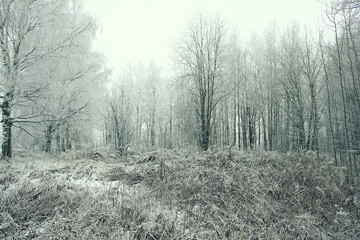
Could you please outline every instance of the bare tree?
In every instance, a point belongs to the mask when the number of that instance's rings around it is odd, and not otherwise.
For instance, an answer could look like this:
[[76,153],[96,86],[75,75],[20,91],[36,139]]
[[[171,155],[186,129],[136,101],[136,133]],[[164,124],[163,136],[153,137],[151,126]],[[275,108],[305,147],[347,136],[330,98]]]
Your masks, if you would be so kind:
[[345,64],[343,60],[344,52],[344,42],[343,40],[345,36],[344,32],[341,31],[341,25],[342,21],[341,16],[341,7],[337,4],[332,4],[330,11],[327,16],[329,21],[332,25],[333,35],[334,33],[335,42],[334,51],[332,51],[331,56],[337,71],[338,76],[338,80],[340,84],[341,97],[343,117],[344,131],[346,141],[345,144],[348,157],[349,169],[352,170],[351,143],[350,137],[349,120],[348,103],[347,90],[347,86],[345,70]]
[[[61,31],[54,31],[65,18],[64,16],[71,16],[72,13],[69,14],[69,3],[67,0],[59,1],[53,1],[11,0],[5,0],[0,2],[0,27],[1,73],[3,81],[1,83],[1,101],[3,132],[2,155],[6,157],[12,157],[12,127],[17,123],[26,123],[33,122],[42,114],[38,111],[34,111],[20,112],[19,116],[13,113],[14,107],[24,107],[26,102],[36,107],[38,98],[47,85],[43,78],[30,77],[34,67],[42,61],[52,61],[60,51],[74,43],[74,39],[89,28],[89,23],[75,21],[74,24],[63,27]],[[44,37],[49,35],[49,39]]]
[[301,51],[302,72],[308,84],[310,95],[311,106],[310,107],[310,114],[308,120],[308,130],[306,146],[306,150],[315,150],[318,154],[319,148],[318,136],[319,128],[319,117],[318,100],[319,86],[320,64],[320,55],[319,49],[315,49],[315,47],[308,37],[307,31],[305,33],[304,46],[302,46]]
[[178,59],[178,65],[182,68],[182,73],[181,77],[184,82],[184,86],[191,94],[193,104],[197,115],[198,127],[198,143],[200,148],[204,151],[208,149],[212,126],[212,119],[214,112],[216,106],[221,99],[223,80],[221,74],[222,67],[224,66],[225,30],[225,24],[219,17],[208,17],[201,14],[194,21],[187,30],[183,40],[178,47],[176,51]]
[[333,154],[336,167],[338,165],[337,154],[336,146],[335,141],[335,137],[333,123],[333,119],[331,107],[331,102],[330,83],[330,79],[328,71],[328,67],[326,63],[325,52],[323,44],[323,33],[320,33],[319,40],[319,45],[321,56],[321,66],[324,73],[324,76],[326,88],[326,98],[327,102],[326,103],[328,116],[327,117],[329,122],[328,124],[328,128],[330,132],[331,137]]
[[114,89],[109,97],[108,102],[106,109],[105,121],[107,122],[107,132],[106,134],[109,139],[108,141],[113,143],[116,151],[121,155],[126,149],[132,140],[133,136],[134,129],[133,124],[133,108],[128,94],[126,94],[126,90],[124,86],[119,86]]
[[147,127],[148,125],[148,143],[150,147],[154,147],[156,142],[155,140],[155,136],[156,120],[158,113],[159,98],[160,84],[160,69],[156,66],[154,62],[150,62],[148,69],[148,72],[146,78],[146,104],[148,116]]
[[287,125],[286,129],[291,128],[290,134],[291,138],[290,142],[294,150],[303,149],[305,148],[306,138],[304,112],[304,92],[303,88],[300,55],[300,41],[299,28],[297,24],[292,24],[288,29],[282,41],[282,54],[278,57],[283,71],[282,84],[286,97],[286,112],[288,120],[291,122],[291,126]]
[[[26,42],[31,34],[37,26],[38,15],[35,1],[15,1],[5,0],[0,2],[0,36],[1,62],[1,73],[3,80],[1,83],[1,97],[2,101],[1,105],[2,113],[3,135],[2,152],[3,157],[12,157],[12,129],[13,121],[12,114],[13,102],[16,97],[16,93],[19,75],[22,71],[28,67],[29,61],[33,56],[36,49],[35,47],[27,47]],[[34,11],[34,6],[36,10]]]

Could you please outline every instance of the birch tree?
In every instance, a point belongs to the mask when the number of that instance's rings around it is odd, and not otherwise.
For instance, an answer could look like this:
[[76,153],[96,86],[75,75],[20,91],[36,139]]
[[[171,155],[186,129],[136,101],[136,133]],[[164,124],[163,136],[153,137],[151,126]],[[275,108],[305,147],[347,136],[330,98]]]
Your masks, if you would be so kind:
[[[96,30],[96,28],[91,18],[78,11],[68,16],[69,19],[62,21],[67,23],[67,28],[77,28],[82,31],[72,39],[72,43],[61,51],[46,65],[50,65],[47,69],[45,78],[48,80],[48,87],[45,89],[46,97],[45,101],[42,101],[43,105],[42,114],[40,123],[45,127],[45,136],[46,140],[45,147],[45,151],[50,151],[52,135],[57,132],[56,138],[65,138],[62,150],[71,149],[70,130],[72,123],[76,121],[76,117],[85,111],[91,100],[91,96],[88,95],[90,88],[95,87],[94,84],[102,74],[101,66],[103,62],[101,57],[91,51],[91,41]],[[59,130],[61,127],[64,133],[62,135]]]
[[35,55],[36,47],[28,44],[27,41],[38,26],[38,21],[41,17],[38,11],[40,10],[38,2],[30,1],[15,1],[5,0],[0,2],[0,37],[1,59],[1,100],[2,119],[3,131],[2,156],[5,157],[12,157],[12,133],[13,119],[12,117],[13,103],[16,97],[17,88],[21,74],[31,63]]
[[[11,0],[5,0],[0,2],[0,39],[1,57],[2,61],[0,66],[2,79],[1,84],[1,100],[3,132],[2,155],[6,157],[12,157],[12,128],[14,124],[21,123],[34,122],[39,116],[40,112],[27,112],[30,114],[16,113],[13,111],[15,106],[24,106],[24,102],[30,102],[36,105],[36,100],[41,92],[46,86],[45,82],[43,78],[39,78],[37,82],[31,81],[31,73],[36,65],[40,65],[42,61],[52,61],[61,50],[73,44],[76,37],[82,34],[87,27],[81,24],[68,26],[62,21],[61,17],[69,16],[69,1],[53,1]],[[61,31],[55,31],[60,27]]]

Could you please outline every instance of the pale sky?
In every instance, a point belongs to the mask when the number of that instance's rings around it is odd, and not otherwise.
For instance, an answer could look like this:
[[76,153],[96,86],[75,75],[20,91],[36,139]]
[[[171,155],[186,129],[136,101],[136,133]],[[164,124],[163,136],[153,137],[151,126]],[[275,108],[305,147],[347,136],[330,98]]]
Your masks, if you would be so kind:
[[107,66],[114,68],[116,74],[126,67],[129,63],[134,64],[141,61],[145,64],[152,60],[158,65],[168,70],[169,58],[171,51],[171,47],[174,42],[184,30],[188,22],[199,12],[218,14],[224,18],[230,31],[236,26],[241,39],[245,41],[253,34],[262,34],[263,30],[271,22],[275,20],[281,27],[294,20],[302,26],[307,25],[308,29],[316,30],[321,13],[321,5],[318,0],[202,0],[84,0],[87,9],[98,18],[101,28],[94,43],[94,48],[104,53],[107,59]]

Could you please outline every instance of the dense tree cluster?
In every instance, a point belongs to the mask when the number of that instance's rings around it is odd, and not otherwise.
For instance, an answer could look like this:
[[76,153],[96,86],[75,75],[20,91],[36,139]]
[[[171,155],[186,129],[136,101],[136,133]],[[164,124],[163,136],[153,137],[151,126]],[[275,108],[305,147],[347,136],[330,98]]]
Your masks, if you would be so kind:
[[310,150],[322,154],[332,154],[337,165],[345,165],[357,172],[360,138],[360,118],[359,1],[336,1],[324,7],[324,28],[317,33],[311,32],[295,23],[289,23],[287,29],[282,30],[274,23],[270,24],[261,36],[253,36],[250,42],[241,42],[241,35],[232,32],[221,17],[200,14],[191,21],[173,48],[173,73],[166,76],[156,63],[130,65],[115,81],[108,81],[110,72],[104,69],[102,57],[92,50],[92,41],[97,30],[96,23],[83,9],[80,1],[64,0],[59,1],[3,0],[0,6],[1,87],[2,133],[2,155],[11,157],[13,137],[17,147],[39,149],[46,151],[63,151],[75,147],[108,145],[121,152],[129,146],[139,149],[172,148],[176,147],[197,146],[203,150],[213,147],[233,147],[245,150],[293,151]]
[[[145,70],[133,69],[133,73],[124,77],[125,82],[132,82],[131,91],[121,91],[120,97],[125,92],[131,100],[126,102],[131,105],[131,135],[131,143],[136,147],[180,147],[198,145],[203,151],[213,146],[227,146],[242,149],[259,149],[283,152],[309,150],[333,155],[336,165],[346,165],[357,171],[360,137],[359,124],[360,104],[359,17],[360,3],[356,1],[332,2],[324,8],[324,16],[325,27],[317,33],[311,32],[295,23],[289,23],[286,29],[282,30],[274,23],[270,24],[261,36],[253,36],[250,42],[241,42],[239,34],[232,34],[221,17],[208,16],[200,14],[190,24],[174,46],[174,75],[167,80],[159,74],[151,74],[152,66]],[[117,132],[107,128],[107,136],[116,136]],[[114,118],[110,122],[116,122]]]
[[103,77],[102,58],[92,51],[92,41],[95,35],[97,27],[94,21],[83,9],[80,1],[64,0],[57,1],[9,0],[3,0],[0,4],[0,47],[1,51],[0,72],[1,70],[0,92],[2,116],[2,155],[6,157],[12,157],[12,143],[14,138],[16,147],[39,149],[50,152],[55,139],[57,150],[67,150],[78,141],[86,142],[90,133],[79,124],[80,119],[89,119],[85,111],[91,104],[89,94]]

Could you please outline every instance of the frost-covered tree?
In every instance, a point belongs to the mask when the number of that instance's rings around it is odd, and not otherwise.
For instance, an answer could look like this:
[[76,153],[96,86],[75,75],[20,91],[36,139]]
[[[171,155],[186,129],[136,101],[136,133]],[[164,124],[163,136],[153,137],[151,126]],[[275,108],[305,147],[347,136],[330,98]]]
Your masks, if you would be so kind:
[[146,78],[145,89],[145,95],[146,103],[145,107],[148,115],[146,123],[147,129],[148,142],[149,147],[155,147],[156,142],[155,138],[155,134],[156,122],[158,115],[159,100],[160,86],[160,69],[156,66],[154,62],[150,62],[148,68]]
[[[90,71],[85,67],[86,63],[80,61],[81,55],[88,56],[89,46],[92,38],[91,34],[83,34],[89,31],[93,31],[92,22],[84,19],[83,15],[79,14],[81,3],[65,0],[57,1],[5,0],[0,2],[0,19],[1,77],[1,101],[3,132],[2,155],[10,158],[12,154],[12,126],[18,127],[26,131],[25,126],[30,123],[39,123],[39,121],[50,126],[48,116],[52,114],[48,111],[51,105],[42,108],[42,104],[49,94],[47,92],[51,89],[55,90],[50,96],[65,94],[74,96],[78,93],[70,93],[69,89],[53,87],[62,85],[58,82],[64,80],[65,71],[67,81],[76,80],[81,77],[85,78],[85,73]],[[84,44],[88,47],[86,51],[81,52]],[[67,63],[68,68],[63,64]],[[58,104],[67,104],[63,102]],[[72,109],[69,114],[72,115]]]
[[134,106],[131,101],[131,93],[129,93],[128,88],[121,83],[117,86],[114,86],[108,98],[104,116],[105,118],[105,128],[106,140],[108,144],[112,145],[119,154],[122,154],[126,149],[133,139],[134,132],[133,115]]
[[359,151],[360,100],[359,83],[360,70],[359,57],[359,36],[360,32],[359,25],[359,21],[360,17],[359,12],[360,6],[359,1],[333,1],[327,8],[326,14],[327,18],[328,34],[332,37],[331,41],[327,42],[320,40],[321,44],[322,64],[325,76],[326,76],[328,115],[329,121],[328,127],[330,135],[334,139],[332,142],[334,155],[338,154],[341,162],[335,161],[339,164],[347,166],[350,174],[354,169],[356,173],[359,164],[357,158]]
[[[14,123],[14,118],[12,113],[15,101],[21,94],[19,87],[20,82],[26,81],[23,74],[26,69],[31,66],[36,59],[43,53],[33,41],[32,37],[40,26],[42,21],[49,12],[48,4],[44,1],[33,1],[5,0],[0,2],[0,27],[1,71],[1,103],[3,131],[2,156],[7,157],[12,157],[12,127]],[[35,88],[25,93],[25,97],[30,99],[36,95],[38,89]]]
[[[92,52],[91,44],[96,28],[92,19],[80,11],[82,10],[76,8],[74,12],[70,12],[61,19],[57,19],[67,27],[58,31],[64,31],[63,35],[74,30],[78,31],[77,35],[73,37],[72,42],[55,55],[50,57],[52,58],[41,66],[47,66],[43,72],[43,78],[47,81],[47,86],[43,92],[44,97],[38,101],[42,114],[38,119],[43,128],[45,139],[44,150],[50,152],[54,133],[56,133],[57,148],[60,150],[71,149],[71,145],[70,133],[73,123],[79,120],[78,118],[89,106],[91,99],[95,96],[90,96],[89,92],[91,88],[95,88],[103,73],[102,67],[103,59],[97,54]],[[80,119],[84,118],[83,115]]]
[[177,61],[181,75],[180,77],[183,82],[183,86],[190,93],[192,102],[196,113],[198,129],[197,130],[198,145],[203,150],[207,150],[209,146],[212,127],[212,119],[214,115],[214,111],[216,106],[223,96],[223,79],[221,73],[225,63],[225,34],[226,30],[224,21],[218,17],[207,16],[200,14],[189,26],[176,49]]

